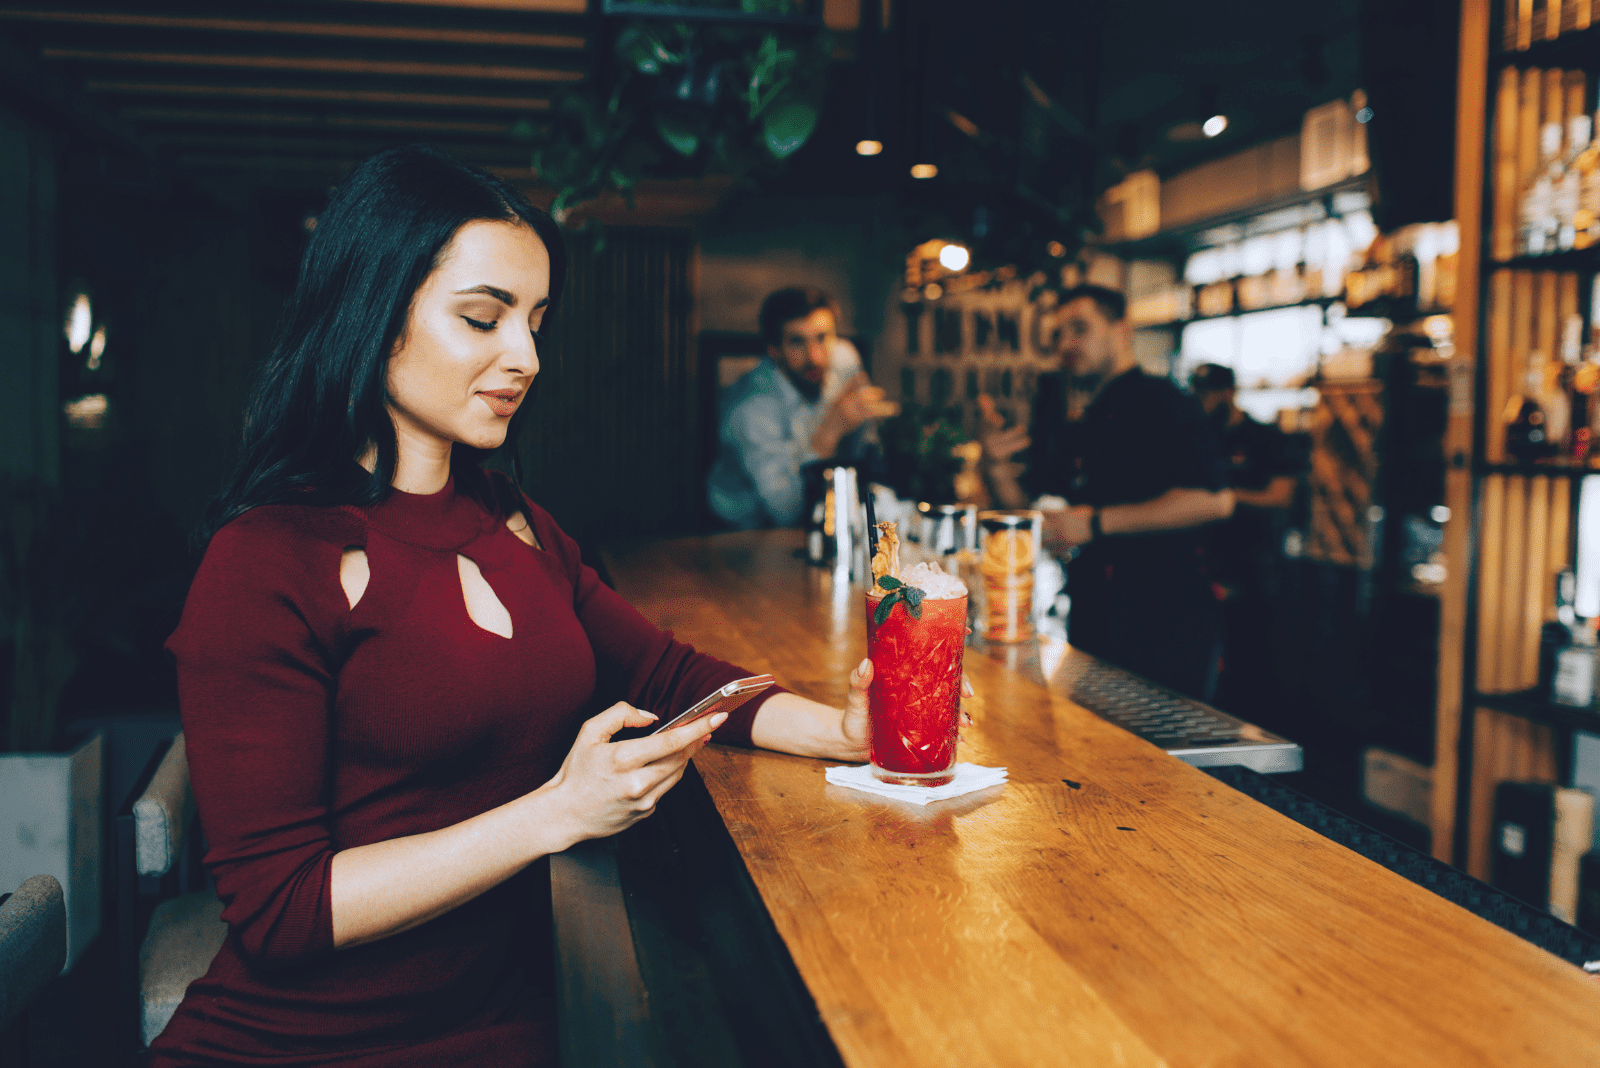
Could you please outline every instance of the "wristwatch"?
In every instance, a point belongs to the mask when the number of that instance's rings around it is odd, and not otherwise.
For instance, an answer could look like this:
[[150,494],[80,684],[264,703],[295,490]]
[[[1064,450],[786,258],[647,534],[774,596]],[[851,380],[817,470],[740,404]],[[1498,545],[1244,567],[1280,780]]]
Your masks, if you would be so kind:
[[1102,526],[1102,510],[1099,506],[1092,508],[1089,526],[1091,535],[1091,540],[1098,540],[1104,537],[1104,532]]

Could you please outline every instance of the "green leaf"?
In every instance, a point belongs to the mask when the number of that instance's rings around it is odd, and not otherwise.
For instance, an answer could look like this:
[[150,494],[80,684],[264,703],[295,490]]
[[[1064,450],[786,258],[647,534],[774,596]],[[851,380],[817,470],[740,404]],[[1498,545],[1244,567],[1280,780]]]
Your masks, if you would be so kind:
[[874,614],[874,622],[880,626],[886,622],[899,595],[896,593],[892,593],[882,599]]
[[692,157],[699,148],[700,139],[698,132],[689,124],[675,117],[658,113],[655,117],[656,130],[669,147],[683,157]]
[[899,580],[892,576],[887,574],[879,578],[878,585],[883,589],[891,591],[901,588],[902,584]]
[[682,63],[682,56],[667,46],[658,33],[649,28],[633,25],[624,30],[618,39],[615,49],[618,60],[642,74],[651,75],[658,74],[664,66],[675,65]]
[[790,156],[806,143],[816,126],[818,117],[816,109],[809,104],[797,100],[775,106],[767,110],[763,119],[763,132],[766,148],[775,159],[782,160]]
[[925,596],[925,592],[918,587],[904,586],[902,589],[902,595],[911,606],[915,608],[919,608]]
[[921,600],[908,603],[908,611],[913,619],[920,620],[922,613]]

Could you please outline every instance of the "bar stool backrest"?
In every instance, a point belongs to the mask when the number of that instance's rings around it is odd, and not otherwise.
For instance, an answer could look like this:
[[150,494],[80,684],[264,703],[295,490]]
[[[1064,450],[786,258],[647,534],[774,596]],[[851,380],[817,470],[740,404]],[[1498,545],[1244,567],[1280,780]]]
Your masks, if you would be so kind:
[[133,804],[137,874],[144,876],[164,877],[179,859],[185,834],[193,818],[195,805],[191,788],[183,733],[178,733],[143,793]]
[[118,814],[119,973],[122,992],[121,1042],[132,1060],[162,1032],[181,1002],[190,983],[205,972],[228,934],[219,899],[205,884],[200,862],[197,819],[182,733],[158,750]]
[[44,985],[61,972],[66,960],[66,913],[62,887],[53,876],[41,874],[28,878],[16,891],[0,901],[0,1032],[9,1026]]

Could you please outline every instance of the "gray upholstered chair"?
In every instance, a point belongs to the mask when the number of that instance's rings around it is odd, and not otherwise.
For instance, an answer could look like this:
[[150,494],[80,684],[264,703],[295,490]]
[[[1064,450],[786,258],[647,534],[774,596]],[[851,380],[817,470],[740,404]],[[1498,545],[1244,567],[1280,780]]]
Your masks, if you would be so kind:
[[0,1062],[25,1064],[28,1041],[25,1009],[41,988],[61,972],[66,960],[66,914],[62,887],[52,875],[36,875],[23,882],[13,893],[0,896]]
[[150,1044],[168,1024],[190,982],[204,974],[226,937],[227,927],[221,919],[222,904],[206,886],[199,861],[198,834],[188,833],[195,823],[195,812],[182,733],[157,750],[118,814],[119,979],[122,993],[124,1040],[131,1056]]

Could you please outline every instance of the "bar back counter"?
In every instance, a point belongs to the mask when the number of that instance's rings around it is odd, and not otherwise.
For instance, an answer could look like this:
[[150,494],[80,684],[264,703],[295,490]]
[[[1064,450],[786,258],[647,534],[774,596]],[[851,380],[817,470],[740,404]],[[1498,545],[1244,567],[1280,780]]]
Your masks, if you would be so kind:
[[[654,817],[613,840],[570,850],[552,870],[564,1004],[563,1049],[568,1064],[942,1066],[1067,1064],[1136,1066],[1567,1065],[1600,1063],[1600,984],[1571,964],[1297,822],[1069,699],[1061,674],[1018,650],[966,657],[977,693],[959,759],[1010,769],[1007,785],[921,807],[826,784],[823,761],[710,746]],[[863,594],[798,560],[799,534],[774,531],[612,546],[605,556],[619,591],[651,619],[696,646],[834,705],[844,701],[847,674],[865,653]],[[1279,738],[1259,741],[1283,761]]]

